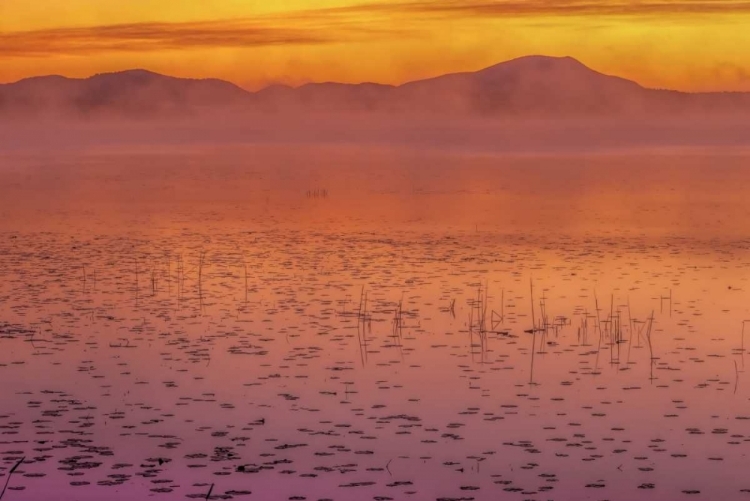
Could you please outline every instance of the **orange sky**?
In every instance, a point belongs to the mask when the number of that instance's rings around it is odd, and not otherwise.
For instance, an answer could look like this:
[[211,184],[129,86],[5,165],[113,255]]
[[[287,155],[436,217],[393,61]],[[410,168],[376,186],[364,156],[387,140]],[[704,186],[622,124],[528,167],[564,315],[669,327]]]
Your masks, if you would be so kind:
[[294,85],[312,81],[375,82],[396,83],[456,71],[474,70],[525,54],[571,55],[597,70],[634,79],[647,86],[694,90],[750,90],[750,0],[211,0],[34,0],[0,0],[0,83],[33,75],[56,74],[82,77],[98,72],[143,68],[178,76],[223,78],[252,89],[279,82]]

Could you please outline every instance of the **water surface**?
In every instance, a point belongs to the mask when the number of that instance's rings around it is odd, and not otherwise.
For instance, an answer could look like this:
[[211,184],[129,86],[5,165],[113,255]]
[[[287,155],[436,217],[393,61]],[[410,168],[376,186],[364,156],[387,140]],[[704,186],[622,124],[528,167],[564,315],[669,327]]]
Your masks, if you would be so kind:
[[750,437],[750,383],[746,380],[743,326],[748,313],[748,159],[743,152],[660,150],[543,154],[432,150],[339,144],[264,146],[101,148],[48,155],[19,152],[4,154],[0,174],[0,452],[1,484],[16,463],[4,500],[85,499],[481,499],[744,499],[750,491],[743,467]]

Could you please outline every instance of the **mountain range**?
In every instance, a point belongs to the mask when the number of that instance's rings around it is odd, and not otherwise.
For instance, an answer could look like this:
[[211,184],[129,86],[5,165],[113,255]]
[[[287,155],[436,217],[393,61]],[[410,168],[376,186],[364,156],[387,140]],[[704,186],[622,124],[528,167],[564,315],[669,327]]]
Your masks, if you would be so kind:
[[396,86],[376,84],[311,83],[295,88],[277,84],[253,93],[228,82],[216,79],[182,79],[139,70],[100,74],[84,79],[49,76],[35,77],[0,85],[0,116],[81,115],[145,116],[196,113],[207,110],[245,113],[346,112],[421,113],[499,116],[551,116],[673,114],[750,114],[750,93],[735,92],[693,93],[646,88],[633,81],[600,73],[569,57],[526,56],[473,72],[449,74]]

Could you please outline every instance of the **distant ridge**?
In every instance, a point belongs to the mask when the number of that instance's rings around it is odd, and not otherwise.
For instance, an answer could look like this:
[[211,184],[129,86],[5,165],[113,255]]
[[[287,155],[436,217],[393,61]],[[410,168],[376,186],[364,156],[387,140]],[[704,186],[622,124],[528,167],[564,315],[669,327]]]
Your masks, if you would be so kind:
[[80,115],[153,116],[215,111],[247,113],[260,112],[356,112],[462,114],[489,116],[584,116],[697,113],[708,114],[750,114],[750,93],[689,93],[645,88],[633,81],[600,73],[569,57],[527,56],[508,61],[474,72],[454,73],[395,86],[370,83],[357,84],[325,83],[308,84],[295,88],[277,85],[255,92],[249,92],[229,82],[216,79],[186,79],[166,76],[141,69],[95,75],[84,79],[51,76],[35,77],[0,86],[0,116]]
[[248,99],[248,92],[226,81],[214,79],[184,79],[166,76],[138,69],[120,72],[99,74],[85,79],[75,79],[58,76],[35,77],[0,86],[0,111],[18,112],[22,111],[36,113],[73,112],[84,114],[99,112],[121,113],[135,115],[147,113],[176,112],[198,107],[223,107]]

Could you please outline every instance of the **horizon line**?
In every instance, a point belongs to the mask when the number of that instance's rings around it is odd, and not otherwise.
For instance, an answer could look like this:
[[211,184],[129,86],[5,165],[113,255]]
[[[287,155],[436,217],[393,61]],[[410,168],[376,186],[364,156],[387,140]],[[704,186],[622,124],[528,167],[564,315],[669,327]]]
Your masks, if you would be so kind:
[[137,67],[119,70],[99,72],[80,77],[57,74],[47,74],[33,75],[12,81],[0,82],[0,86],[14,85],[29,80],[49,78],[60,78],[71,80],[85,81],[100,76],[142,72],[173,79],[199,81],[218,81],[230,84],[250,94],[255,94],[274,87],[283,87],[296,90],[309,85],[324,85],[328,84],[349,86],[374,85],[385,87],[396,88],[416,82],[425,81],[451,75],[462,75],[477,73],[508,63],[520,60],[536,58],[561,60],[566,59],[574,61],[590,71],[607,77],[630,81],[646,90],[665,91],[691,95],[712,94],[750,94],[748,90],[727,90],[691,91],[662,87],[648,87],[635,80],[628,77],[600,72],[573,56],[553,56],[542,54],[529,54],[497,62],[488,66],[483,66],[478,69],[435,74],[394,84],[369,81],[348,82],[331,80],[317,81],[309,81],[296,85],[280,82],[271,83],[253,90],[231,80],[211,76],[205,77],[178,76],[153,70],[145,67]]

